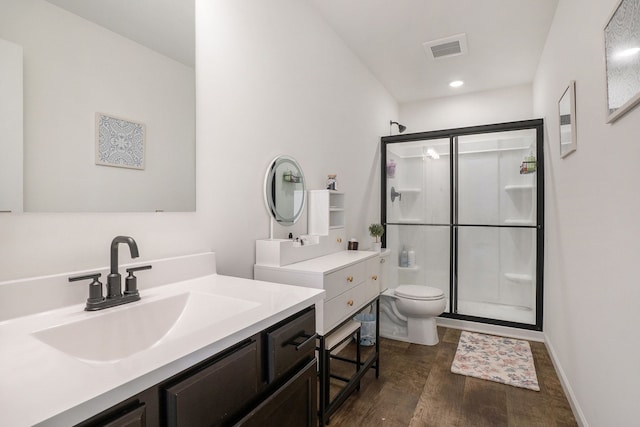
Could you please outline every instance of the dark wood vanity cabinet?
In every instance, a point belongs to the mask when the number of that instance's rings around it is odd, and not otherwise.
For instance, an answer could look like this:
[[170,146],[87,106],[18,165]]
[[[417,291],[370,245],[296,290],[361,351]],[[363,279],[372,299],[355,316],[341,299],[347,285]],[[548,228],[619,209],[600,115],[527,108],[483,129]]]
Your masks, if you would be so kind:
[[258,346],[258,341],[251,341],[215,363],[163,390],[166,409],[166,423],[167,427],[221,425],[241,412],[244,407],[258,394],[260,382]]
[[315,426],[317,422],[317,376],[315,354],[315,307],[310,307],[196,365],[78,425],[82,427],[151,427],[246,426]]

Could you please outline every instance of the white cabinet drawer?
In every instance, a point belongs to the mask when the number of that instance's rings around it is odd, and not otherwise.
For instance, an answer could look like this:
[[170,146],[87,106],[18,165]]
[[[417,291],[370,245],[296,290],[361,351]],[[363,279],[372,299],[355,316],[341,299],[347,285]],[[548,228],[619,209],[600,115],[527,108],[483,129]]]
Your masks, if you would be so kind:
[[365,269],[365,262],[359,262],[359,263],[346,267],[328,274],[324,278],[324,288],[326,292],[325,300],[330,300],[339,295],[365,281],[367,277]]
[[369,301],[378,295],[378,288],[370,284],[369,281],[366,281],[330,300],[325,300],[323,305],[324,317],[323,321],[325,333],[335,327],[340,323],[353,315]]
[[374,287],[380,292],[383,290],[382,287],[381,266],[380,264],[381,260],[380,257],[376,257],[366,261],[366,267],[367,281]]

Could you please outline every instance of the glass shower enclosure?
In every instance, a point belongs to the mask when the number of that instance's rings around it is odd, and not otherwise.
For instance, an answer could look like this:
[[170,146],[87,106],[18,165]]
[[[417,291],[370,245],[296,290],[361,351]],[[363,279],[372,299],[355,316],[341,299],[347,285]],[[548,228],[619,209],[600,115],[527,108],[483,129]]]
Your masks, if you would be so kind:
[[542,331],[543,205],[544,201],[542,119],[500,124],[382,137],[382,222],[385,227],[382,244],[392,252],[387,266],[389,289],[406,283],[441,288],[447,299],[447,310],[441,316]]

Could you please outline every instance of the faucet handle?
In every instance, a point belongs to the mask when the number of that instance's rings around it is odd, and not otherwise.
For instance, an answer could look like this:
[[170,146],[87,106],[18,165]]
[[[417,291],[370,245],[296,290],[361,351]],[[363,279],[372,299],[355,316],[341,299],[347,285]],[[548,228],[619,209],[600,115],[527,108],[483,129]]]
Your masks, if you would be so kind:
[[134,272],[145,270],[152,269],[152,265],[144,265],[146,266],[141,266],[137,267],[127,268],[126,271],[129,275],[133,275]]
[[125,288],[124,295],[138,295],[139,293],[137,289],[137,278],[134,274],[135,272],[145,270],[151,269],[153,267],[150,265],[141,266],[137,267],[127,268],[126,272],[130,274],[125,278]]
[[103,289],[102,284],[99,279],[101,277],[101,273],[95,273],[93,274],[70,277],[68,278],[69,282],[73,282],[83,280],[93,280],[89,285],[89,296],[87,300],[87,305],[85,309],[90,310],[91,306],[101,302],[104,300],[103,293]]

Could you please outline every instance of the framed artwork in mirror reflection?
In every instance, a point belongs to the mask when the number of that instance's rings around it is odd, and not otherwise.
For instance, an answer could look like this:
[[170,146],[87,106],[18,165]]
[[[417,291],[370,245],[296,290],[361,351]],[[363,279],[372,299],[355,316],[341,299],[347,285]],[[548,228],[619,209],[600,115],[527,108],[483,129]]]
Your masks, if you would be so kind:
[[145,124],[113,116],[100,113],[96,113],[96,132],[95,163],[99,165],[138,169],[142,170],[145,166]]
[[607,100],[607,123],[611,123],[634,108],[640,101],[640,0],[621,0],[612,13],[604,28]]

